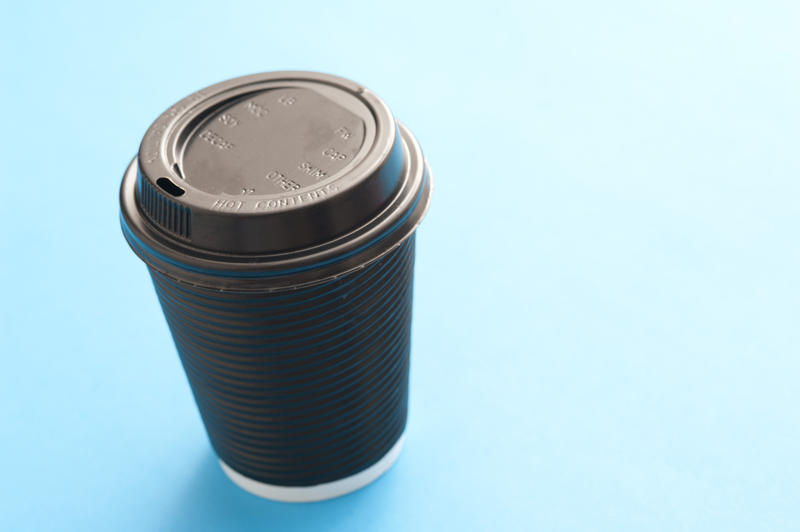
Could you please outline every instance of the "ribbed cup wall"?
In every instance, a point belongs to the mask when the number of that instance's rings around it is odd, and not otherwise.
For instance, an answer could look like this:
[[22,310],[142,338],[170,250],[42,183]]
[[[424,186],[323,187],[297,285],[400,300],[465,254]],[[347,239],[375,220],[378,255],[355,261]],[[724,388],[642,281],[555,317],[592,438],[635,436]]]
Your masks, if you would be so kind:
[[389,254],[355,272],[320,285],[283,292],[265,293],[217,291],[182,283],[151,269],[151,276],[211,442],[220,459],[239,473],[257,481],[284,486],[309,486],[344,478],[371,466],[387,453],[404,431],[407,413],[409,356],[414,253],[413,236]]

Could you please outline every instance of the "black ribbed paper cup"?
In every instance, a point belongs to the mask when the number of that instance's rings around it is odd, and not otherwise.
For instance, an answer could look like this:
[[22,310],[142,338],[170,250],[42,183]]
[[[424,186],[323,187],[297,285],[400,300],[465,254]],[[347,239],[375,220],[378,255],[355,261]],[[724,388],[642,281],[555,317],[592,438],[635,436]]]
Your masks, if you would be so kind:
[[211,443],[227,475],[241,487],[260,496],[283,501],[316,501],[345,494],[372,482],[394,463],[402,446],[408,406],[408,380],[414,257],[414,232],[427,209],[431,192],[431,178],[417,142],[374,94],[354,83],[334,76],[305,72],[275,72],[234,79],[199,91],[167,110],[150,128],[123,179],[121,190],[121,227],[130,246],[147,265]]

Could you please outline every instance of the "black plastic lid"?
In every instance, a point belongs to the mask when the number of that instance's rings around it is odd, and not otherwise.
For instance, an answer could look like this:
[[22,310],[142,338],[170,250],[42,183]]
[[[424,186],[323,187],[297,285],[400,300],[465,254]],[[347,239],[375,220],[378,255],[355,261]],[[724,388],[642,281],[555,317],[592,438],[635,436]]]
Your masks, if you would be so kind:
[[[123,225],[131,245],[151,266],[167,256],[165,263],[188,263],[192,271],[274,268],[278,265],[320,262],[386,236],[378,233],[395,231],[390,222],[401,222],[405,229],[416,227],[429,203],[430,186],[421,152],[409,132],[397,123],[382,99],[352,81],[329,75],[309,72],[273,72],[242,77],[222,82],[192,94],[163,113],[146,132],[137,157],[124,178],[121,194]],[[403,230],[389,240],[396,244],[409,232]]]

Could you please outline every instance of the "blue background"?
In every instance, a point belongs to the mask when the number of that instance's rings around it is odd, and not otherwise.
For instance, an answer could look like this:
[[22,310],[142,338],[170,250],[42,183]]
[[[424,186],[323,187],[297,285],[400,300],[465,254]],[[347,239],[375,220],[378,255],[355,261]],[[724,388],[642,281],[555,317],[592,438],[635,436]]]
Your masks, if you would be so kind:
[[[796,2],[676,1],[648,7],[636,2],[402,3],[194,1],[180,4],[15,2],[2,8],[0,274],[3,284],[0,309],[0,530],[625,530],[800,530],[800,247],[797,242],[800,217],[800,8]],[[162,110],[194,90],[232,76],[285,68],[323,70],[356,79],[378,93],[417,136],[435,172],[434,201],[418,237],[411,410],[407,446],[397,465],[376,484],[343,498],[309,506],[265,502],[240,490],[225,478],[212,454],[144,266],[124,243],[118,224],[118,183],[145,130]]]

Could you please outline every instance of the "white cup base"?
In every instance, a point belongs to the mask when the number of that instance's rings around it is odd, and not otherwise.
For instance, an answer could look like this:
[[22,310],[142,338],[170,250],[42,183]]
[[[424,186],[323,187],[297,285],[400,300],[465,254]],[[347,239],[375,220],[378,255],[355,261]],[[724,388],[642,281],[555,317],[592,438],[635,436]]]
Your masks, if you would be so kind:
[[311,486],[285,486],[269,484],[252,479],[236,471],[220,459],[221,467],[225,473],[237,486],[257,496],[281,502],[312,502],[325,500],[341,496],[357,490],[369,484],[386,472],[395,462],[399,456],[404,442],[404,434],[402,434],[390,450],[374,464],[366,469],[347,477],[330,482]]

